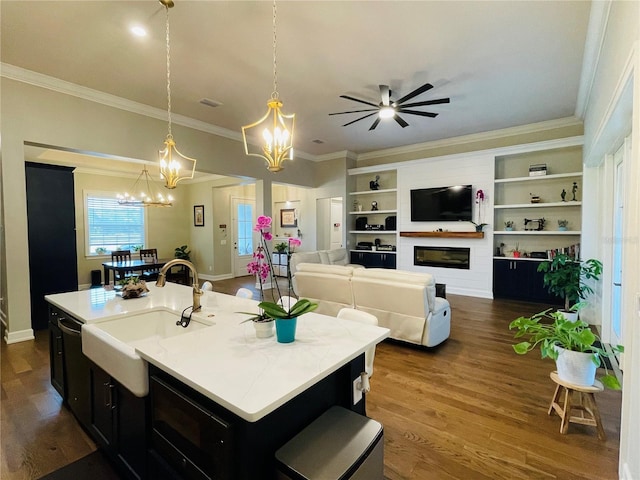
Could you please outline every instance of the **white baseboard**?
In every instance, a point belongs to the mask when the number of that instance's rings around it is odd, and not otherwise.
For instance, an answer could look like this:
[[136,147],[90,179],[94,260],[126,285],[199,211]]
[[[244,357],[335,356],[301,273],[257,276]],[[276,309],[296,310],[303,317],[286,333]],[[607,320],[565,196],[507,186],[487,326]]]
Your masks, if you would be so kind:
[[493,295],[492,291],[488,291],[469,289],[457,287],[451,287],[450,285],[446,285],[446,291],[447,295],[450,294],[460,295],[480,298],[493,299]]
[[203,275],[198,274],[199,281],[200,280],[208,280],[213,282],[217,281],[230,279],[233,278],[232,274],[212,275],[203,274]]
[[4,339],[7,344],[11,344],[35,339],[33,329],[20,330],[22,331],[11,332],[5,331]]

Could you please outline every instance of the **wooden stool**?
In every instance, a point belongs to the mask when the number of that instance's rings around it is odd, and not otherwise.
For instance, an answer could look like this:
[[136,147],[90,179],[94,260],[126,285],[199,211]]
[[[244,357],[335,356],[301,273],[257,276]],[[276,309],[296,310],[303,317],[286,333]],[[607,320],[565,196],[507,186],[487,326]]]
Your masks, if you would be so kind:
[[[560,434],[566,434],[570,422],[597,427],[598,438],[605,441],[606,437],[602,424],[598,408],[595,400],[594,393],[602,392],[604,388],[600,381],[596,380],[593,386],[582,386],[573,384],[560,379],[556,371],[550,373],[550,377],[557,385],[548,413],[550,416],[553,410],[562,418],[560,430]],[[564,389],[564,398],[563,407],[559,403],[560,399],[562,395],[562,389]],[[580,416],[571,416],[574,410],[580,410]],[[577,394],[578,399],[577,403],[574,401]],[[585,416],[586,412],[590,416]]]

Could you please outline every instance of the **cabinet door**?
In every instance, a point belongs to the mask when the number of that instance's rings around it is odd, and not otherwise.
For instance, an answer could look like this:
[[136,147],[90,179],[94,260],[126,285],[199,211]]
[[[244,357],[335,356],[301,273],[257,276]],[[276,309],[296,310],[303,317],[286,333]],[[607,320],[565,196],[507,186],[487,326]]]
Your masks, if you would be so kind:
[[126,468],[133,478],[146,478],[147,463],[146,456],[147,452],[146,447],[147,413],[148,397],[141,398],[134,395],[112,378],[111,382],[115,384],[115,407],[114,411],[115,444],[118,460]]
[[397,255],[393,254],[384,253],[383,255],[382,253],[383,259],[383,268],[392,269],[396,269],[396,256]]
[[114,401],[115,397],[115,385],[109,375],[97,366],[92,365],[91,370],[91,396],[92,416],[91,427],[94,437],[99,444],[111,452],[115,448],[114,444],[114,428],[113,411],[115,407]]
[[358,265],[366,265],[364,256],[365,254],[361,252],[352,252],[354,251],[350,252],[350,263]]
[[49,338],[50,364],[51,384],[62,397],[66,401],[65,389],[63,344],[62,332],[57,324],[57,312],[52,310],[49,325]]
[[499,298],[508,298],[526,300],[528,299],[528,275],[529,271],[525,262],[509,259],[499,259],[494,261],[494,297]]
[[532,301],[551,304],[552,305],[563,305],[562,299],[548,292],[548,288],[544,286],[544,272],[537,272],[538,262],[531,262],[530,270],[528,275],[529,279],[529,296]]

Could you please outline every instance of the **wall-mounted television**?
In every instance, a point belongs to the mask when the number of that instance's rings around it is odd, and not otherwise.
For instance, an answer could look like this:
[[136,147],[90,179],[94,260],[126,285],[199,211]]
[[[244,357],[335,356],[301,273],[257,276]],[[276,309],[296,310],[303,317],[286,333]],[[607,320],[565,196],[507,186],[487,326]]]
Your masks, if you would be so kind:
[[410,190],[411,210],[411,221],[472,221],[472,185],[459,185],[455,186],[432,188]]

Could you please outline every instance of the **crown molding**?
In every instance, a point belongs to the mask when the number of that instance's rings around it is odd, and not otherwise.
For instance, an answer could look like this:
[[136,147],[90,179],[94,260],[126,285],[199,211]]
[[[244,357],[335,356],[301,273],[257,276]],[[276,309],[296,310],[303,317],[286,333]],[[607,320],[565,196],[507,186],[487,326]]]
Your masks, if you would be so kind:
[[603,47],[612,1],[608,0],[592,2],[583,57],[582,68],[575,112],[575,116],[581,119],[584,119],[589,105],[596,73]]
[[[165,121],[168,113],[164,110],[120,97],[82,86],[53,77],[28,70],[5,63],[0,63],[0,76],[10,79],[90,101],[126,111]],[[223,128],[179,114],[172,113],[172,123],[241,142],[242,138],[241,133]]]
[[357,156],[358,161],[418,152],[425,150],[446,147],[490,140],[511,136],[534,133],[552,129],[581,125],[582,121],[578,118],[574,116],[558,119],[545,121],[536,123],[472,134],[404,146],[364,153]]

